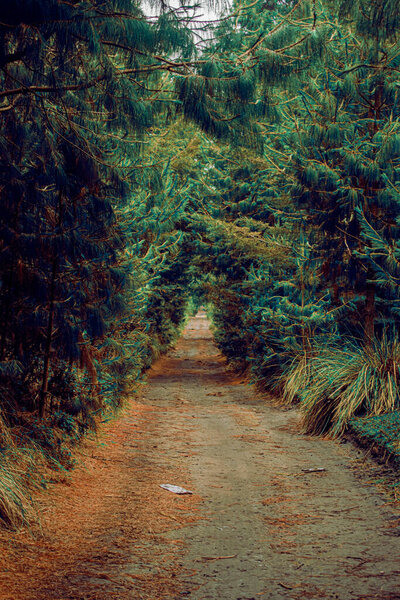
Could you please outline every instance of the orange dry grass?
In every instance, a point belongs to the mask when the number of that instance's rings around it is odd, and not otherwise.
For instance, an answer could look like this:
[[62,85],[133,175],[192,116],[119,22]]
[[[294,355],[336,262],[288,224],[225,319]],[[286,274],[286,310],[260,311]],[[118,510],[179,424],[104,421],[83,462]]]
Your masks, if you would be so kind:
[[82,463],[72,475],[70,486],[58,485],[36,500],[41,512],[42,533],[24,531],[11,541],[5,532],[0,533],[0,600],[25,600],[83,598],[87,600],[150,600],[176,597],[178,589],[174,579],[178,569],[177,562],[182,551],[180,545],[162,535],[171,529],[176,529],[197,519],[196,512],[199,498],[195,496],[178,497],[160,488],[158,484],[171,480],[190,488],[190,483],[175,462],[173,470],[162,462],[162,449],[157,449],[155,441],[160,419],[159,409],[132,401],[129,408],[107,428],[100,441],[89,441],[82,447]]

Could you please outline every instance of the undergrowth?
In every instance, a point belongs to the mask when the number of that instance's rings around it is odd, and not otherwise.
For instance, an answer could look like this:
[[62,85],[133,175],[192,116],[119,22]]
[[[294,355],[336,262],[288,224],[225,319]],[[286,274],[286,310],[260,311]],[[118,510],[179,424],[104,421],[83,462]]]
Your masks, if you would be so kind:
[[[88,431],[95,431],[99,420],[110,414],[114,414],[123,403],[123,398],[136,393],[147,368],[176,341],[185,323],[184,315],[179,315],[176,323],[167,323],[151,336],[143,336],[142,344],[143,356],[132,355],[132,360],[111,360],[113,356],[108,353],[114,371],[99,372],[99,377],[93,378],[84,375],[75,368],[52,369],[50,378],[48,408],[44,417],[40,417],[27,400],[34,387],[36,379],[32,378],[24,386],[9,377],[0,379],[0,392],[3,407],[0,411],[0,523],[7,528],[15,529],[38,520],[32,497],[34,490],[47,487],[50,482],[63,481],[76,463],[74,450]],[[127,335],[124,343],[128,348],[131,340]]]
[[400,407],[400,342],[398,338],[384,335],[380,339],[376,338],[371,342],[358,344],[353,341],[346,346],[342,347],[327,344],[323,349],[317,349],[306,358],[303,356],[294,361],[282,376],[284,380],[284,396],[289,402],[297,398],[300,402],[305,432],[313,434],[324,434],[328,433],[334,437],[341,435],[347,428],[350,420],[356,416],[374,416],[390,413]]
[[1,447],[0,470],[0,517],[4,525],[9,528],[16,529],[37,519],[31,495],[33,490],[46,486],[47,482],[51,480],[60,480],[65,476],[65,472],[73,465],[72,452],[72,445],[77,442],[78,436],[69,434],[54,427],[53,423],[47,422],[42,423],[21,421],[19,425],[12,427],[7,424],[4,417],[0,415],[0,441]]
[[400,466],[400,409],[383,415],[364,417],[353,418],[349,423],[351,429],[359,438],[377,446],[386,453],[393,459],[397,466]]

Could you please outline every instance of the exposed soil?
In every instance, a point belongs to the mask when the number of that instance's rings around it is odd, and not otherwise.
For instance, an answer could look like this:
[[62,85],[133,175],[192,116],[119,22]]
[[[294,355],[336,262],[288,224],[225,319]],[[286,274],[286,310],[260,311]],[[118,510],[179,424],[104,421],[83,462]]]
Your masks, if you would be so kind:
[[[400,600],[400,516],[397,505],[377,486],[382,479],[382,470],[351,445],[300,435],[297,411],[275,407],[256,394],[253,386],[226,371],[225,364],[212,341],[204,313],[191,320],[177,348],[153,367],[142,399],[132,400],[123,412],[82,448],[79,467],[68,477],[66,484],[57,484],[37,495],[36,503],[41,515],[41,529],[0,534],[0,600],[176,600],[190,597],[195,600],[278,600],[283,599]],[[158,487],[163,483],[178,484],[195,493],[179,496]]]

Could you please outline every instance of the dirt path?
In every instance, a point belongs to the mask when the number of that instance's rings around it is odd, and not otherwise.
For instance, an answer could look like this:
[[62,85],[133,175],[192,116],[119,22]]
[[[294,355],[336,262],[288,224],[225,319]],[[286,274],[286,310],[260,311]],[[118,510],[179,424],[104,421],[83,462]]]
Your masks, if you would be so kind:
[[[256,395],[252,386],[228,374],[210,336],[206,319],[202,315],[191,321],[176,350],[155,365],[142,401],[135,401],[95,440],[84,446],[81,466],[72,473],[68,486],[57,485],[36,500],[42,514],[42,531],[0,535],[0,600],[176,600],[189,597],[193,600],[267,600],[320,598],[346,600],[400,600],[400,515],[373,483],[380,477],[380,469],[366,461],[351,445],[302,436],[297,432],[297,413],[272,407]],[[178,496],[158,487],[162,483],[178,484],[194,491],[193,495]],[[323,473],[304,471],[324,467]]]

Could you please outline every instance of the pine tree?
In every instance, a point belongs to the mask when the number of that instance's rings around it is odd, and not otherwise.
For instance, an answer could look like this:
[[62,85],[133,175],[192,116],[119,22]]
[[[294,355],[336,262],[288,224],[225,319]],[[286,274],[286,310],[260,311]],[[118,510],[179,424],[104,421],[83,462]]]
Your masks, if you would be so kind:
[[396,27],[390,17],[390,8],[375,2],[373,6],[363,3],[354,22],[348,11],[342,6],[341,18],[348,18],[349,33],[346,38],[340,34],[343,22],[330,29],[335,39],[329,47],[329,62],[323,70],[316,71],[309,86],[302,92],[304,121],[294,115],[293,120],[296,127],[290,138],[291,146],[297,145],[294,169],[298,183],[292,190],[296,205],[306,210],[309,220],[311,241],[315,243],[322,260],[322,275],[328,282],[334,305],[353,300],[358,305],[356,318],[365,323],[365,333],[369,338],[373,337],[376,322],[382,324],[393,319],[390,304],[397,301],[395,296],[382,297],[377,294],[374,269],[369,258],[372,246],[365,235],[365,224],[369,225],[379,235],[388,235],[395,240],[398,235],[397,220],[400,214],[395,184],[398,155],[396,147],[398,110],[398,95],[394,71],[397,59],[395,51]]
[[[145,180],[137,167],[145,141],[142,134],[154,123],[154,117],[162,106],[154,95],[158,84],[163,95],[162,71],[172,65],[161,56],[179,50],[188,62],[193,48],[193,39],[172,14],[164,14],[154,23],[147,21],[138,6],[127,0],[110,2],[82,1],[67,4],[58,0],[22,0],[0,8],[1,34],[0,53],[2,89],[0,94],[2,118],[1,155],[1,184],[3,191],[1,222],[2,252],[0,258],[1,302],[0,349],[4,373],[13,373],[14,378],[6,377],[4,399],[14,411],[19,407],[36,408],[41,416],[49,407],[49,386],[57,373],[70,371],[72,365],[80,366],[87,372],[92,392],[98,383],[99,364],[97,347],[111,334],[116,321],[126,321],[132,287],[131,262],[126,257],[126,249],[134,234],[128,222],[145,223],[149,231],[158,217],[154,210],[140,214],[140,195],[146,195],[153,184]],[[166,243],[155,235],[145,251],[150,252]],[[14,393],[15,382],[22,379],[19,396]],[[160,170],[152,169],[151,181],[159,179]],[[139,265],[145,279],[149,261]],[[163,228],[172,227],[173,217]]]

